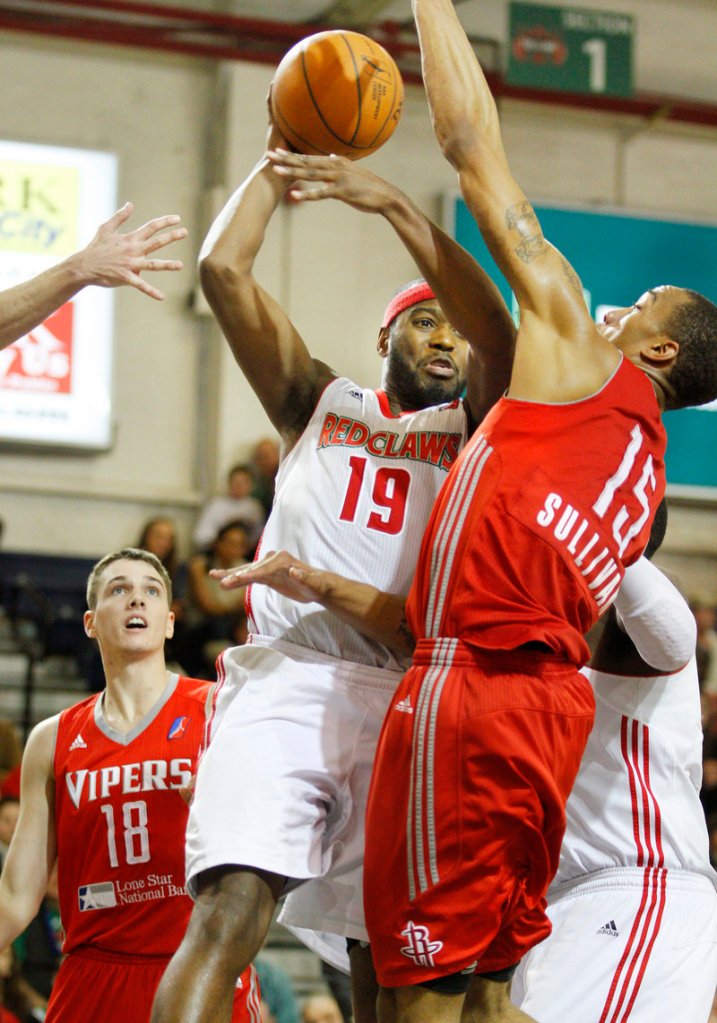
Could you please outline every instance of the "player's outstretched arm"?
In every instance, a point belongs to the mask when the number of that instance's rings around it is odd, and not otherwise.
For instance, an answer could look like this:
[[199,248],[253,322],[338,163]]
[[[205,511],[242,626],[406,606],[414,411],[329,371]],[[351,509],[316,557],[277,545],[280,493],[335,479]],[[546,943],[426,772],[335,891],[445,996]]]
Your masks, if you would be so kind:
[[33,730],[28,739],[22,762],[20,812],[17,827],[0,878],[0,949],[4,947],[23,931],[36,914],[47,887],[49,874],[56,858],[54,818],[54,780],[52,763],[57,726],[57,717],[42,722]]
[[302,603],[318,603],[364,635],[402,654],[411,654],[416,643],[407,626],[405,616],[405,598],[399,595],[386,593],[368,584],[348,579],[338,574],[307,565],[285,551],[270,552],[257,561],[237,569],[211,570],[210,575],[220,580],[223,588],[232,589],[252,584],[268,585],[285,596]]
[[172,215],[156,218],[134,231],[120,234],[119,229],[131,215],[134,206],[127,202],[112,218],[100,226],[91,242],[83,249],[33,278],[0,293],[0,347],[5,347],[29,332],[83,288],[90,285],[113,287],[128,285],[157,300],[164,299],[164,294],[141,277],[144,271],[174,271],[182,269],[181,261],[152,258],[154,253],[165,246],[186,236],[186,229],[180,226],[180,216]]
[[[333,375],[330,369],[311,357],[300,335],[278,302],[260,286],[254,275],[254,264],[263,243],[269,222],[281,201],[289,183],[274,173],[265,156],[230,198],[214,222],[201,249],[199,263],[201,285],[236,360],[256,394],[273,425],[289,447],[306,425],[321,392]],[[269,134],[269,147],[286,143],[273,127]]]
[[[513,395],[539,400],[571,400],[593,392],[612,372],[620,356],[597,334],[584,301],[580,279],[565,258],[545,240],[533,208],[510,171],[503,144],[496,104],[451,0],[412,0],[421,48],[423,76],[436,135],[443,153],[457,171],[461,190],[487,244],[515,294],[521,310],[521,324],[511,389]],[[585,359],[588,348],[592,358]]]
[[277,174],[297,182],[307,182],[307,187],[291,186],[290,195],[297,202],[337,199],[362,212],[380,214],[391,225],[411,255],[422,276],[428,280],[451,324],[468,339],[474,358],[470,360],[466,399],[476,423],[509,386],[516,330],[512,317],[496,285],[469,253],[427,217],[403,191],[355,162],[343,157],[306,156],[281,149],[267,153]]

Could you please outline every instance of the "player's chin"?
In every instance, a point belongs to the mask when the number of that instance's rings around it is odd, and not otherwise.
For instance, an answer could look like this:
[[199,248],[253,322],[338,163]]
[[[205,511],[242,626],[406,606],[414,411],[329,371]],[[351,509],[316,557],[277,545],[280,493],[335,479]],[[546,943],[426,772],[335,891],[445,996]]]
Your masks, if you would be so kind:
[[426,374],[423,381],[424,400],[428,405],[441,404],[453,401],[463,393],[463,385],[457,375],[453,374],[449,377]]

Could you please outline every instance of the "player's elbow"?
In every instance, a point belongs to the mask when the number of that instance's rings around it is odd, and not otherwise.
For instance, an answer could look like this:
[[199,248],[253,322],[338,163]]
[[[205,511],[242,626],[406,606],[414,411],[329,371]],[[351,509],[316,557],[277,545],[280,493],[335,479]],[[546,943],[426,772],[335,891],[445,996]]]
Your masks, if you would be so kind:
[[213,297],[237,291],[241,282],[247,275],[244,269],[236,263],[224,258],[220,251],[212,250],[200,257],[198,264],[199,277],[202,289],[207,298],[211,302]]
[[479,156],[479,139],[474,122],[468,117],[455,117],[434,126],[437,140],[442,153],[451,165],[460,173],[463,168],[474,165]]

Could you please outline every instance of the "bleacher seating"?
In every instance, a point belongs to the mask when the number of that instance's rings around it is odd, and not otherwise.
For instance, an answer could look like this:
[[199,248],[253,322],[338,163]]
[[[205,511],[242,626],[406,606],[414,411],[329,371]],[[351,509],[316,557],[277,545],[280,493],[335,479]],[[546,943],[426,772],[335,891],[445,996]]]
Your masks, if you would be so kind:
[[26,664],[23,682],[23,706],[20,723],[25,735],[34,722],[33,701],[36,692],[43,684],[42,666],[52,657],[62,657],[74,662],[77,677],[84,678],[87,689],[91,684],[90,674],[96,657],[93,645],[84,633],[83,616],[86,609],[85,590],[88,575],[96,560],[92,558],[17,551],[0,551],[0,603],[7,626],[6,632],[10,649],[5,651],[23,655]]

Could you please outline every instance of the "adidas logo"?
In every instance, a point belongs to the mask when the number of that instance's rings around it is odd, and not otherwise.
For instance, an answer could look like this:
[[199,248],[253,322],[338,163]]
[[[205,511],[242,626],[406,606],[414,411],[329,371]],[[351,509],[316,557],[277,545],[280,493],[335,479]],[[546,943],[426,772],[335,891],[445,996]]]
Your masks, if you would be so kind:
[[82,737],[80,732],[76,737],[70,745],[69,750],[70,751],[77,749],[87,749],[87,744]]
[[403,713],[414,714],[414,709],[410,702],[410,698],[408,695],[405,699],[395,704],[393,709]]
[[600,934],[607,934],[615,937],[619,936],[619,932],[616,927],[615,921],[611,920],[604,925],[595,933]]

